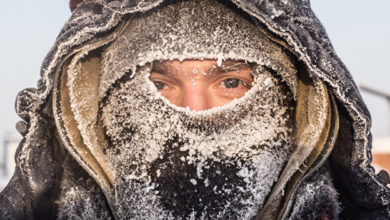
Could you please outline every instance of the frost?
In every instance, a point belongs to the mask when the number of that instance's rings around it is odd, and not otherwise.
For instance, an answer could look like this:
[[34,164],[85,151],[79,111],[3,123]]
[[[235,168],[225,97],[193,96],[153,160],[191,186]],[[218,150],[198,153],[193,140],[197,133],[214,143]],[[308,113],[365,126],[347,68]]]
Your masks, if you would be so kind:
[[[216,1],[181,1],[170,7],[165,7],[155,11],[153,16],[146,17],[142,14],[134,18],[120,37],[103,52],[99,90],[99,96],[101,112],[98,120],[103,123],[108,145],[104,150],[105,159],[114,170],[115,206],[120,219],[230,219],[234,218],[250,219],[255,216],[276,181],[292,150],[293,143],[292,108],[297,91],[297,77],[293,62],[287,54],[251,23],[243,21],[241,17]],[[156,87],[149,79],[151,68],[154,61],[181,60],[187,59],[215,59],[219,66],[226,60],[241,60],[255,65],[253,71],[254,81],[252,87],[243,97],[236,99],[225,105],[202,111],[196,111],[173,105],[157,91]],[[198,77],[199,70],[195,68],[192,72],[194,78]],[[179,13],[181,20],[170,16],[175,13]],[[237,22],[237,26],[225,25]],[[210,14],[219,16],[210,18]]]
[[217,58],[217,65],[219,68],[222,64],[222,55],[219,55]]
[[207,177],[204,181],[204,184],[206,187],[209,186],[209,179]]
[[[133,19],[119,38],[108,47],[104,54],[102,62],[102,74],[99,95],[102,99],[113,83],[129,72],[135,73],[135,68],[157,60],[178,60],[182,61],[186,59],[216,59],[219,66],[226,60],[243,60],[250,63],[256,63],[275,71],[289,87],[295,98],[297,91],[297,72],[291,59],[280,46],[274,43],[260,29],[262,28],[245,21],[241,17],[217,2],[206,0],[183,1],[174,6],[162,8],[154,12],[154,16],[140,16]],[[197,8],[203,13],[198,13],[192,8]],[[172,14],[180,14],[180,19]],[[229,24],[238,24],[233,26]]]
[[[281,16],[282,15],[286,13],[282,10],[276,10],[274,7],[273,12],[272,16],[271,14],[271,19],[274,19]],[[283,3],[285,2],[284,0]]]
[[[149,79],[150,64],[138,69],[134,78],[124,81],[112,90],[102,110],[102,119],[108,137],[112,144],[106,151],[108,160],[115,169],[117,175],[115,181],[118,209],[127,214],[131,206],[131,216],[123,214],[125,218],[158,217],[147,214],[146,210],[158,210],[159,218],[168,219],[183,218],[189,220],[193,214],[200,220],[204,216],[220,216],[228,218],[240,216],[247,220],[256,215],[257,209],[261,206],[276,180],[292,149],[292,123],[291,114],[293,101],[288,89],[277,78],[259,66],[255,66],[253,87],[242,97],[222,106],[203,111],[194,111],[173,105],[158,93],[154,85]],[[207,207],[221,207],[215,210]],[[183,204],[187,208],[180,208]]]
[[269,78],[264,81],[264,86],[266,87],[270,87],[272,82],[273,81]]
[[197,185],[197,181],[194,179],[190,179],[190,181],[193,185]]

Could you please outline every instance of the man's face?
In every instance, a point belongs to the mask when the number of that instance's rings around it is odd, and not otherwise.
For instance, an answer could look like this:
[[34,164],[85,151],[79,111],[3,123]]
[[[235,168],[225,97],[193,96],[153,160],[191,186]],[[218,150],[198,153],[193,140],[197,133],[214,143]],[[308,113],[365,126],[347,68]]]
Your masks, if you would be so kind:
[[229,61],[224,61],[219,67],[216,60],[186,60],[181,62],[177,60],[171,61],[157,62],[153,64],[153,68],[151,72],[150,79],[156,86],[159,92],[173,104],[182,107],[188,107],[192,110],[198,111],[210,109],[210,108],[224,105],[236,98],[242,97],[252,86],[253,78],[251,71],[251,66],[243,62]]

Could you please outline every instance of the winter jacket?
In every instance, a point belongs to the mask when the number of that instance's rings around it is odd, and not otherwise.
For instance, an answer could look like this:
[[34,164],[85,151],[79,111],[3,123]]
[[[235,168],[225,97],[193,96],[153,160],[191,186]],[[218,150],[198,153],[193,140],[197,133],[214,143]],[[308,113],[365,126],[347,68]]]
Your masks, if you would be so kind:
[[[0,219],[110,219],[131,218],[120,208],[115,180],[120,177],[113,175],[112,166],[105,159],[105,147],[110,145],[105,133],[105,127],[97,120],[105,100],[100,100],[101,92],[97,87],[103,88],[118,84],[123,79],[110,76],[103,78],[96,73],[103,71],[100,65],[105,50],[128,28],[132,28],[134,17],[153,12],[172,3],[172,1],[152,0],[148,1],[126,0],[86,0],[79,4],[57,38],[56,43],[43,62],[38,88],[22,90],[17,96],[16,105],[17,114],[24,120],[16,125],[23,137],[15,156],[16,164],[15,172],[9,184],[0,194]],[[263,34],[294,58],[294,64],[298,69],[296,91],[291,93],[294,98],[294,147],[278,176],[257,212],[251,219],[390,219],[390,191],[385,180],[379,177],[371,165],[372,157],[371,152],[370,115],[350,74],[340,59],[336,55],[323,27],[310,8],[310,2],[306,0],[269,1],[249,0],[233,0],[225,6],[241,12],[240,16],[258,26]],[[75,78],[73,70],[79,70]]]

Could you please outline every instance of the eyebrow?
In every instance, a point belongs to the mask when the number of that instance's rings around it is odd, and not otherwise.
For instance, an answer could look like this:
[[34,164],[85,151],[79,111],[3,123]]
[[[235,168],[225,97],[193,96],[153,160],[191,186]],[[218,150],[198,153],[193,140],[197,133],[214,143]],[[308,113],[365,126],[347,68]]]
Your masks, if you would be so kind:
[[235,71],[242,70],[248,68],[252,69],[251,68],[253,67],[249,64],[244,62],[240,62],[227,60],[222,62],[221,66],[215,65],[209,69],[208,68],[208,72],[216,74],[229,72],[231,71]]
[[156,72],[160,74],[165,74],[169,72],[169,69],[164,65],[160,62],[154,62],[152,66],[152,70],[151,70],[152,72]]
[[[234,61],[228,60],[222,62],[221,67],[216,64],[209,68],[207,70],[208,73],[216,74],[220,74],[232,71],[236,71],[248,68],[252,69],[252,65],[244,62],[242,61]],[[161,62],[154,62],[151,71],[154,72],[165,75],[170,73],[168,72],[170,72],[168,67]]]

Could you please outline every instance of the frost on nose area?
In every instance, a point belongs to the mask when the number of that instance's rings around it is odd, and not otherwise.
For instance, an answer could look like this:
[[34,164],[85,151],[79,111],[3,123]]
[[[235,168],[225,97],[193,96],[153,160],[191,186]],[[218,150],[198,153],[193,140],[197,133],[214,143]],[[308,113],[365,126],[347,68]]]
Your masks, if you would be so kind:
[[200,60],[195,59],[191,60],[185,60],[181,61],[177,60],[153,62],[149,78],[152,82],[160,94],[167,99],[170,103],[179,107],[183,107],[195,111],[207,110],[216,107],[222,106],[236,99],[243,97],[252,86],[253,81],[252,68],[253,65],[242,61],[235,61],[231,60],[221,61],[212,59]]
[[293,110],[297,79],[294,63],[281,47],[269,39],[259,28],[219,2],[220,1],[180,1],[155,11],[154,17],[146,13],[134,18],[118,38],[103,51],[99,92],[102,101],[100,118],[109,144],[105,150],[107,160],[114,169],[115,206],[120,219],[253,219],[278,177],[291,152],[293,143]]
[[[138,69],[133,78],[115,85],[103,104],[101,121],[104,127],[109,144],[105,150],[107,159],[115,169],[115,178],[114,182],[116,205],[120,219],[252,219],[270,191],[289,155],[292,149],[293,98],[287,86],[271,73],[260,66],[254,66],[252,87],[241,97],[222,106],[203,111],[190,111],[172,104],[158,92],[157,87],[163,90],[165,85],[152,82],[153,65],[148,65]],[[203,77],[203,65],[194,71],[195,66],[191,66],[182,75],[188,77],[192,75]],[[235,82],[227,81],[221,87],[236,86]],[[197,87],[200,82],[195,81],[193,86],[190,80],[189,86]],[[211,66],[218,67],[215,60],[210,60]]]

